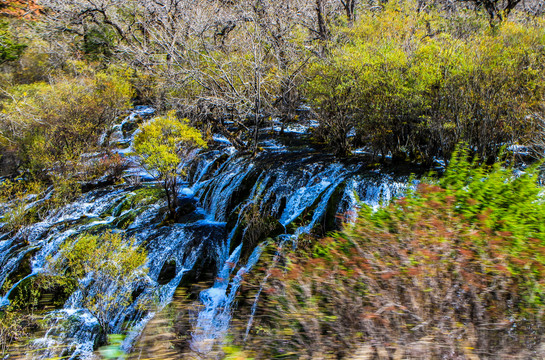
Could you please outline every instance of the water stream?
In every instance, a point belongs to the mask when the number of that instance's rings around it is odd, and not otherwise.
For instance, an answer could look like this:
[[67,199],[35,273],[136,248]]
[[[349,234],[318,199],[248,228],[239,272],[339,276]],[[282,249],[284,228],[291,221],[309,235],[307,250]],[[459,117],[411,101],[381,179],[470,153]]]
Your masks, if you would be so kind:
[[[66,241],[88,231],[97,232],[112,230],[136,238],[136,244],[146,247],[148,274],[133,283],[125,284],[127,291],[137,294],[128,305],[114,307],[109,317],[111,331],[126,335],[123,347],[128,352],[148,322],[172,300],[175,291],[187,274],[207,261],[213,263],[217,273],[213,285],[199,294],[200,306],[192,320],[193,327],[190,348],[199,353],[207,353],[227,333],[236,305],[236,294],[243,278],[259,260],[266,241],[248,247],[244,242],[248,217],[253,211],[276,221],[281,233],[269,241],[296,246],[298,235],[318,229],[327,230],[335,225],[335,214],[344,214],[349,220],[361,202],[375,207],[404,192],[407,186],[407,177],[392,174],[378,168],[369,169],[364,161],[344,161],[308,150],[292,149],[274,140],[263,139],[264,151],[255,157],[237,152],[224,137],[214,136],[214,146],[200,153],[188,164],[189,178],[181,185],[182,203],[195,203],[195,209],[180,223],[160,227],[165,202],[161,200],[135,208],[127,205],[127,201],[142,187],[153,186],[153,180],[142,169],[133,166],[126,173],[127,178],[140,177],[143,183],[136,185],[116,185],[90,191],[81,195],[76,201],[48,214],[43,220],[22,229],[15,234],[4,233],[0,238],[0,287],[30,258],[30,271],[0,298],[0,307],[7,306],[13,291],[33,277],[45,272],[47,258],[56,256],[61,245]],[[92,358],[99,330],[97,320],[83,305],[81,292],[76,291],[68,298],[63,307],[45,314],[49,330],[33,342],[36,352],[33,358],[44,359],[67,354],[69,358]],[[154,110],[141,106],[100,140],[119,144],[119,153],[129,158],[133,133],[123,130],[140,117],[152,116]],[[94,287],[91,279],[80,279],[89,282],[87,297],[103,289]],[[163,273],[168,264],[175,268],[165,281]],[[9,203],[0,212],[9,211]],[[252,312],[257,305],[258,294]],[[153,301],[153,307],[145,306]]]

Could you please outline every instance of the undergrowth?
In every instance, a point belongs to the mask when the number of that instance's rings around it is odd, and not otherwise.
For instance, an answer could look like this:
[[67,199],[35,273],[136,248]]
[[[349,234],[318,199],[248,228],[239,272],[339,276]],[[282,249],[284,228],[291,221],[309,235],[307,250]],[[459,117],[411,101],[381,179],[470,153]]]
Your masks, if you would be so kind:
[[273,270],[264,292],[264,298],[247,347],[256,350],[258,358],[340,358],[356,352],[364,352],[369,359],[388,355],[397,358],[533,358],[540,342],[543,328],[543,302],[545,298],[545,206],[537,180],[538,167],[534,166],[514,177],[513,169],[499,165],[489,167],[477,165],[464,150],[457,150],[442,180],[423,182],[412,192],[375,212],[363,205],[356,222],[330,237],[318,241],[310,249],[291,254]]

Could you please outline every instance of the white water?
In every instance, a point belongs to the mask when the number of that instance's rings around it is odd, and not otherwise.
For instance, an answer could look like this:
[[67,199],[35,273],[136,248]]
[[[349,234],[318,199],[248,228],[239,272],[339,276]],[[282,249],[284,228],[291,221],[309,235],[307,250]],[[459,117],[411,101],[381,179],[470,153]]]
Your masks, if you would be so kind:
[[[349,213],[356,210],[360,201],[375,207],[402,193],[406,187],[404,182],[387,175],[365,170],[358,164],[345,165],[331,158],[312,155],[290,154],[288,149],[275,141],[268,140],[264,144],[267,151],[255,158],[239,155],[224,137],[215,136],[218,147],[202,153],[193,163],[194,170],[181,193],[185,196],[196,198],[198,206],[194,219],[186,223],[160,227],[158,215],[165,205],[163,201],[138,209],[132,209],[119,213],[124,200],[133,194],[133,188],[119,186],[88,192],[70,204],[48,215],[40,222],[25,228],[14,235],[0,237],[0,287],[15,270],[27,253],[35,251],[32,260],[32,276],[46,271],[47,256],[56,256],[59,248],[65,241],[87,231],[103,231],[107,228],[135,237],[138,244],[146,245],[149,273],[133,283],[124,285],[129,292],[139,290],[139,294],[129,305],[115,307],[109,317],[112,332],[126,334],[123,348],[128,351],[151,319],[169,303],[185,274],[199,264],[205,254],[212,256],[218,269],[215,283],[200,294],[201,307],[194,312],[191,348],[196,352],[205,354],[221,341],[228,332],[233,313],[236,309],[236,294],[244,277],[258,262],[265,243],[261,244],[244,257],[242,253],[243,244],[232,247],[237,227],[242,225],[244,214],[257,206],[261,214],[273,217],[286,228],[286,234],[276,240],[281,244],[288,241],[294,245],[299,234],[309,232],[337,213]],[[83,307],[82,294],[76,291],[61,309],[49,313],[46,317],[49,327],[45,335],[34,341],[34,348],[50,350],[37,352],[35,357],[44,359],[58,356],[66,347],[73,358],[91,358],[98,331],[98,322],[90,312]],[[153,110],[141,107],[115,128],[109,139],[106,135],[103,140],[129,146],[118,152],[129,155],[132,136],[123,133],[123,127],[138,116],[151,115]],[[170,262],[176,263],[175,275],[165,284],[159,286],[158,279],[164,265]],[[125,230],[115,226],[117,219],[129,211],[138,211],[138,215]],[[94,288],[90,279],[80,279],[89,283],[87,291],[91,296],[105,289]],[[246,328],[249,332],[258,302],[259,292],[252,307],[252,315]],[[128,171],[128,176],[144,175],[143,169],[133,168]],[[0,307],[8,304],[8,294],[0,300]],[[227,235],[226,225],[229,221],[234,224]],[[10,292],[25,280],[25,278],[13,286]]]

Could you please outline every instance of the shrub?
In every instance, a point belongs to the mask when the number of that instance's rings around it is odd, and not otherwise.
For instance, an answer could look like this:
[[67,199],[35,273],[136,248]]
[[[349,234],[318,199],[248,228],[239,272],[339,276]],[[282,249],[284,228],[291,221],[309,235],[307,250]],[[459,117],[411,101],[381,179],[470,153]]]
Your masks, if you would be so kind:
[[[84,234],[77,238],[62,245],[58,255],[48,259],[48,268],[51,275],[60,276],[57,281],[71,282],[75,280],[77,288],[81,291],[83,298],[83,305],[97,320],[103,332],[104,336],[109,333],[110,327],[109,322],[115,314],[125,306],[129,305],[131,300],[131,290],[125,285],[144,277],[147,273],[145,266],[147,256],[144,250],[137,248],[134,239],[124,239],[120,234],[107,232],[101,235]],[[93,280],[91,284],[81,281],[87,276],[91,276]],[[94,291],[89,291],[92,286]]]
[[114,183],[121,180],[123,173],[129,166],[129,161],[119,154],[107,151],[96,156],[94,156],[84,160],[80,167],[81,169],[79,176],[85,180],[106,183]]
[[317,242],[313,248],[305,253],[288,257],[286,270],[274,269],[270,272],[276,277],[264,291],[268,301],[262,303],[264,320],[257,324],[252,348],[266,348],[264,357],[293,352],[311,357],[320,355],[345,356],[363,343],[370,344],[371,353],[395,352],[409,358],[443,358],[480,356],[484,358],[502,358],[537,347],[543,326],[543,302],[545,298],[545,204],[536,181],[537,169],[533,167],[515,178],[511,169],[495,166],[490,171],[469,161],[467,151],[456,152],[443,179],[436,183],[421,183],[414,192],[375,212],[364,206],[356,222],[333,236]]
[[13,355],[10,348],[13,344],[27,340],[32,328],[36,326],[35,322],[29,315],[17,313],[11,309],[5,309],[0,312],[0,354],[4,357]]
[[133,146],[141,164],[145,169],[161,183],[166,193],[169,211],[172,218],[175,218],[177,205],[178,189],[178,174],[185,175],[184,169],[180,168],[180,164],[184,165],[184,161],[187,161],[192,151],[198,148],[206,147],[206,143],[198,130],[189,126],[187,118],[181,121],[176,118],[174,111],[170,111],[166,116],[158,117],[147,123],[141,125],[138,132],[135,137]]
[[31,84],[35,82],[46,82],[50,77],[54,75],[56,69],[55,56],[48,51],[49,44],[42,40],[34,38],[35,39],[29,40],[28,46],[22,54],[16,63],[15,62],[10,64],[13,68],[10,72],[6,72],[7,77],[10,81],[11,86],[18,84]]
[[99,59],[103,57],[110,57],[113,53],[115,47],[116,35],[113,31],[106,27],[94,26],[87,30],[83,36],[83,40],[82,49],[85,54],[92,59]]
[[34,178],[45,180],[57,177],[69,178],[79,173],[82,161],[79,155],[98,150],[98,138],[103,131],[107,129],[122,111],[128,107],[133,93],[130,85],[123,73],[114,69],[93,73],[88,76],[80,76],[73,78],[59,78],[51,84],[43,83],[34,83],[30,85],[20,85],[11,89],[11,100],[5,104],[2,113],[1,131],[7,147],[16,148],[24,170],[30,173]]
[[19,42],[18,41],[10,30],[8,23],[4,21],[0,21],[0,65],[4,64],[4,63],[16,60],[21,56],[27,45]]
[[[320,116],[323,138],[342,153],[348,151],[351,145],[346,135],[354,128],[359,142],[385,154],[408,156],[413,160],[431,162],[438,154],[447,160],[458,142],[463,141],[476,148],[482,157],[493,158],[504,143],[529,144],[536,132],[535,115],[543,114],[545,94],[545,61],[543,25],[540,19],[535,22],[507,21],[492,32],[484,20],[463,12],[448,18],[434,11],[414,12],[411,2],[401,6],[394,2],[387,5],[383,11],[364,13],[351,29],[337,29],[340,44],[333,46],[329,57],[309,67],[307,73],[309,80],[304,87],[307,96],[316,107]],[[474,23],[470,30],[461,30],[462,24],[472,18]]]
[[37,182],[13,181],[6,179],[0,185],[0,202],[6,203],[7,208],[2,215],[1,220],[4,224],[2,229],[10,231],[17,231],[22,227],[30,224],[36,220],[37,210],[34,206],[30,206],[32,202],[37,200],[44,192],[44,188],[41,183]]

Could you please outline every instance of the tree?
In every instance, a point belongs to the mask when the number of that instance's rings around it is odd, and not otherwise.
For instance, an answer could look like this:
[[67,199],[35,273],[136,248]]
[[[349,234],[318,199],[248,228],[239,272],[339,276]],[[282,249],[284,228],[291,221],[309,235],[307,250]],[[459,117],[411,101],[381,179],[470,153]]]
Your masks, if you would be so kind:
[[[82,305],[97,319],[102,331],[103,342],[110,330],[109,321],[124,307],[130,304],[132,288],[125,286],[145,277],[147,273],[145,266],[147,256],[145,251],[136,246],[134,239],[124,239],[119,233],[107,232],[101,235],[84,234],[77,238],[64,244],[60,249],[58,256],[48,258],[48,270],[55,275],[59,275],[66,280],[75,280],[77,289],[82,293]],[[88,276],[92,277],[92,281],[84,281]]]
[[[148,78],[152,83],[149,101],[155,101],[158,108],[178,110],[181,116],[202,121],[216,132],[222,133],[239,149],[255,148],[256,129],[265,118],[286,115],[292,119],[299,102],[297,87],[313,46],[307,40],[325,37],[333,0],[322,0],[320,29],[316,18],[316,0],[288,0],[280,2],[243,0],[239,1],[203,1],[179,0],[170,2],[113,0],[88,1],[84,0],[44,0],[44,4],[51,10],[47,15],[52,32],[69,43],[85,42],[91,29],[98,29],[112,36],[112,58],[130,62],[138,74]],[[235,121],[240,131],[225,126],[224,120]],[[321,50],[324,45],[321,39],[318,46]],[[82,49],[77,43],[74,49]]]
[[178,175],[185,176],[185,170],[178,165],[189,158],[193,150],[206,147],[206,143],[202,138],[201,133],[196,129],[188,125],[188,119],[178,120],[175,115],[175,111],[171,111],[166,116],[158,117],[151,121],[140,126],[139,131],[135,137],[133,147],[135,152],[138,156],[140,164],[157,180],[161,182],[166,194],[170,216],[175,219],[177,204],[178,188],[177,183]]

